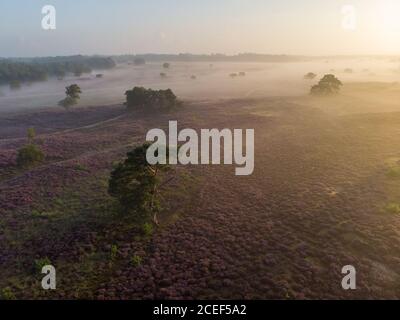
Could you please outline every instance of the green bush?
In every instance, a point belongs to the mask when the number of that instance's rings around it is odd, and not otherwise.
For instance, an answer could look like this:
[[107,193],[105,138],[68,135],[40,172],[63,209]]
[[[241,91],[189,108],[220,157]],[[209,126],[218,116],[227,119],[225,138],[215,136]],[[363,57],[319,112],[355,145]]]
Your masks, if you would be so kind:
[[385,210],[387,213],[396,214],[400,214],[400,204],[392,202],[393,203],[390,203],[386,205]]
[[135,255],[131,258],[131,262],[132,266],[136,268],[137,267],[141,265],[142,263],[142,258],[139,256]]
[[44,154],[40,148],[36,145],[31,143],[29,144],[24,146],[18,150],[17,157],[17,165],[20,167],[28,167],[34,165],[43,161],[44,159]]
[[110,258],[112,261],[116,260],[118,252],[118,246],[116,245],[112,245],[110,251]]
[[386,174],[387,177],[395,179],[396,178],[400,178],[400,167],[393,167],[389,169]]
[[2,300],[15,300],[16,298],[10,287],[7,287],[1,290],[1,295],[0,295]]
[[111,173],[108,191],[110,195],[118,200],[122,208],[125,213],[133,214],[137,222],[144,223],[149,221],[150,215],[158,210],[159,204],[157,194],[157,188],[161,180],[160,173],[169,169],[168,165],[151,165],[147,163],[146,154],[149,144],[145,143],[127,154],[126,160],[117,165]]
[[149,223],[144,223],[142,227],[143,234],[146,236],[151,236],[153,232],[153,225]]
[[333,74],[327,74],[320,80],[318,84],[313,86],[311,89],[310,93],[313,95],[318,95],[325,96],[329,95],[336,94],[340,91],[340,87],[343,85],[341,81],[336,78]]
[[41,272],[43,267],[47,265],[51,265],[52,264],[49,258],[47,257],[43,258],[37,259],[34,261],[35,266],[35,270],[38,272]]

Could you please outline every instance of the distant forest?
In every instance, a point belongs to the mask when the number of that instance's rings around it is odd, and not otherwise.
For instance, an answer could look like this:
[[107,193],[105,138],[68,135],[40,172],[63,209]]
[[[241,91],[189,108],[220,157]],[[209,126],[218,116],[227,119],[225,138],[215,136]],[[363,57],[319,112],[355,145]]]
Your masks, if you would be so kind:
[[25,82],[46,80],[50,76],[55,76],[61,78],[70,73],[79,76],[83,73],[89,73],[94,69],[109,69],[115,67],[115,63],[113,59],[108,57],[92,56],[79,56],[59,57],[27,58],[18,58],[0,59],[0,83]]
[[146,54],[113,56],[114,60],[119,63],[126,62],[133,62],[138,59],[143,59],[149,62],[175,61],[190,62],[198,61],[199,62],[293,62],[310,60],[310,57],[301,56],[283,55],[256,54],[252,53],[246,53],[235,55],[213,54],[207,55],[187,54],[182,53],[180,54]]

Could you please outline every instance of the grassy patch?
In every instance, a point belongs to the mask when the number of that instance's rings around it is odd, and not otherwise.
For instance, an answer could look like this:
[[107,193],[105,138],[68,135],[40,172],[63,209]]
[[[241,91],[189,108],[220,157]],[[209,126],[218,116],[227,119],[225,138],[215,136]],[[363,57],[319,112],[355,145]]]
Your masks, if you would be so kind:
[[386,175],[388,178],[395,179],[399,179],[400,177],[400,167],[391,167],[391,169],[390,167],[386,173]]
[[2,288],[0,296],[2,300],[15,300],[16,298],[10,287],[7,287],[3,289]]
[[400,214],[400,204],[398,203],[393,202],[389,203],[385,206],[384,211],[391,214]]
[[137,267],[139,267],[142,263],[142,258],[140,256],[134,255],[131,259],[131,265],[136,268]]

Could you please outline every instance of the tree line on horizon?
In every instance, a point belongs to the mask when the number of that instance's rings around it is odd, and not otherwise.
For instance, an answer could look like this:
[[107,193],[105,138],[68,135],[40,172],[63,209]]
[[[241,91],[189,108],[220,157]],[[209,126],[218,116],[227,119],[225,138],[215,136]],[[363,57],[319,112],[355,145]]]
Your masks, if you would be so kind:
[[115,67],[116,65],[113,59],[108,57],[96,57],[74,56],[72,57],[54,57],[44,58],[22,59],[0,59],[0,84],[10,84],[21,82],[44,81],[50,76],[55,76],[59,78],[63,78],[68,74],[73,74],[78,77],[84,73],[89,73],[94,69],[109,69]]

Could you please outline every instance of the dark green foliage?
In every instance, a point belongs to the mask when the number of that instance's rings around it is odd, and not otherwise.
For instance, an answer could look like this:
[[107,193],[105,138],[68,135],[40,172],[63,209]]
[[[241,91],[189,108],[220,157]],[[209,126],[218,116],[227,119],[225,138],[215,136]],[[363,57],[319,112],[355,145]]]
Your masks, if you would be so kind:
[[46,80],[48,76],[55,76],[60,79],[64,77],[68,73],[79,75],[86,72],[90,72],[94,69],[107,69],[115,67],[115,63],[111,58],[101,57],[70,56],[72,57],[57,57],[26,59],[6,59],[0,60],[0,83],[10,83],[14,81],[24,82],[33,81],[41,81]]
[[12,80],[11,82],[10,80],[9,87],[10,85],[10,89],[15,90],[16,90],[21,88],[21,84],[19,80]]
[[44,154],[38,146],[34,144],[27,144],[18,150],[17,157],[17,165],[20,167],[28,167],[36,164],[42,162],[44,158]]
[[20,167],[28,167],[39,163],[43,161],[44,159],[44,154],[40,148],[34,143],[34,139],[36,135],[34,128],[29,128],[27,131],[28,144],[23,146],[18,150],[17,157],[17,165]]
[[74,84],[67,87],[66,88],[65,95],[66,93],[66,98],[58,102],[60,103],[57,104],[67,109],[68,109],[72,106],[77,104],[79,99],[80,99],[80,95],[82,92],[80,88],[77,84]]
[[131,90],[126,91],[126,104],[128,109],[151,110],[165,110],[172,109],[180,105],[178,100],[174,93],[170,89],[164,90],[158,90],[146,89],[142,87],[136,87]]
[[52,264],[49,258],[48,257],[44,257],[46,258],[37,259],[34,261],[35,265],[35,268],[36,272],[41,272],[42,268],[47,265],[51,265]]
[[312,87],[310,93],[313,95],[325,95],[323,96],[329,95],[336,94],[340,91],[340,87],[343,85],[341,81],[336,78],[333,74],[327,74],[320,80],[318,84]]
[[58,105],[63,107],[68,110],[71,107],[77,104],[77,100],[73,98],[69,97],[66,97],[66,98],[58,102]]
[[149,165],[146,159],[146,153],[150,144],[147,143],[137,147],[132,151],[127,154],[126,160],[120,163],[111,173],[108,191],[110,195],[118,200],[124,213],[132,214],[137,221],[144,223],[149,221],[151,214],[155,214],[159,208],[159,203],[157,197],[157,188],[161,180],[160,173],[167,170],[169,166],[163,165]]
[[80,94],[82,93],[80,88],[77,84],[73,84],[67,87],[66,88],[66,95],[70,97],[75,99],[79,99],[80,98]]
[[143,58],[135,58],[133,62],[134,62],[135,65],[142,65],[146,64],[146,60]]

